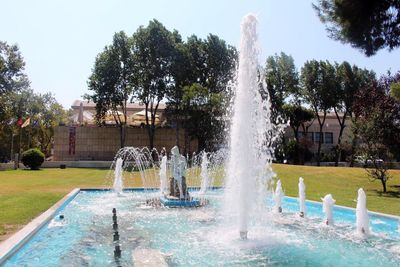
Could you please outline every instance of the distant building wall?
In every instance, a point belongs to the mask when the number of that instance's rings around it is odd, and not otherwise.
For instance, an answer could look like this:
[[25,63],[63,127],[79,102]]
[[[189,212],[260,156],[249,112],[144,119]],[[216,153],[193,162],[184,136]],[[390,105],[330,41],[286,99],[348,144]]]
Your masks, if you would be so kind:
[[[336,117],[334,113],[327,114],[325,123],[322,129],[323,135],[322,139],[321,152],[324,153],[332,153],[334,148],[337,146],[340,129],[340,126]],[[307,138],[311,145],[309,148],[312,153],[317,153],[318,148],[319,124],[316,118],[308,129],[308,133]],[[342,137],[342,145],[346,144],[350,145],[352,138],[352,133],[351,129],[352,125],[350,118],[346,118],[346,124]],[[285,137],[289,139],[294,138],[294,134],[291,127],[288,127],[285,131]],[[300,126],[299,132],[299,136],[302,136],[302,129]]]
[[[60,126],[55,128],[53,160],[58,161],[89,160],[101,160],[105,161],[113,159],[116,153],[120,148],[120,137],[119,128],[115,127],[110,127]],[[175,129],[169,128],[157,128],[155,133],[154,144],[158,151],[165,147],[168,151],[176,144],[176,134]],[[149,145],[149,137],[145,128],[127,128],[125,146],[144,147]],[[188,153],[197,152],[198,145],[197,140],[193,140],[187,145]],[[184,130],[181,128],[179,139],[183,147],[184,135]]]

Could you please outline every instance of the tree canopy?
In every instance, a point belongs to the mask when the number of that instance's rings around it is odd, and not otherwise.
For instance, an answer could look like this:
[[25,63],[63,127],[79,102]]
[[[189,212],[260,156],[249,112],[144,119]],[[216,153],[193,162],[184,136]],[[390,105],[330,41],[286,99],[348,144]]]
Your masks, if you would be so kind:
[[316,10],[321,21],[325,24],[330,37],[336,40],[351,44],[354,47],[359,49],[368,56],[374,55],[379,50],[383,48],[394,49],[400,45],[400,1],[394,0],[318,0],[317,4],[313,4],[314,9]]

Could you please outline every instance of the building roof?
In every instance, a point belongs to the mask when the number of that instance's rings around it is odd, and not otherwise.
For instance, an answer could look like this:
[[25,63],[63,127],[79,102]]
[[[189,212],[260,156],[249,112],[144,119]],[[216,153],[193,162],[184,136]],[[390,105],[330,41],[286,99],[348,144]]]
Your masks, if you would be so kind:
[[[75,109],[79,109],[79,108],[82,102],[83,106],[84,107],[91,108],[95,108],[96,104],[94,102],[85,100],[75,100],[71,106],[71,108]],[[140,103],[128,103],[127,105],[127,109],[145,109],[145,105]],[[164,103],[160,103],[158,107],[158,110],[163,110],[166,108],[166,104]]]

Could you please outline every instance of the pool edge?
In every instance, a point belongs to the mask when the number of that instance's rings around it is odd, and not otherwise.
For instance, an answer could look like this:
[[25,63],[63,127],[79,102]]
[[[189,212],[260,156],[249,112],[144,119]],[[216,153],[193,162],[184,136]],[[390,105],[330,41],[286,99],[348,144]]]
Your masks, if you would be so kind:
[[75,188],[56,203],[44,212],[27,224],[22,229],[15,233],[7,239],[0,243],[0,266],[6,263],[7,260],[25,244],[28,240],[48,222],[55,214],[59,208],[63,206],[63,204],[72,199],[80,192],[80,188]]

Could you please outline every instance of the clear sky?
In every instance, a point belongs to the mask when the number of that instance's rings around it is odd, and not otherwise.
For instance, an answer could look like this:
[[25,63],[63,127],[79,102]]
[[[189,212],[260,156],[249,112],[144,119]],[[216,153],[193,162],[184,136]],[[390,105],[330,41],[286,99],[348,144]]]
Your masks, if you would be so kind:
[[292,55],[298,68],[307,60],[314,59],[340,62],[346,60],[353,64],[373,70],[378,74],[383,74],[389,69],[393,72],[400,70],[400,48],[391,52],[379,51],[377,55],[368,58],[355,49],[330,39],[311,6],[312,0],[240,0],[115,0],[70,0],[66,1],[50,0],[0,0],[0,40],[13,44],[17,43],[25,59],[27,72],[33,89],[38,92],[53,92],[57,100],[67,108],[77,99],[87,92],[87,81],[96,56],[112,39],[114,32],[122,30],[131,36],[140,25],[147,25],[149,20],[154,18],[160,21],[170,30],[177,29],[184,38],[192,34],[205,38],[209,32],[215,34],[236,47],[239,42],[240,21],[243,16],[249,13],[257,14],[259,21],[259,33],[263,54],[261,60],[263,65],[267,56],[281,51]]

